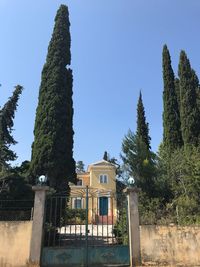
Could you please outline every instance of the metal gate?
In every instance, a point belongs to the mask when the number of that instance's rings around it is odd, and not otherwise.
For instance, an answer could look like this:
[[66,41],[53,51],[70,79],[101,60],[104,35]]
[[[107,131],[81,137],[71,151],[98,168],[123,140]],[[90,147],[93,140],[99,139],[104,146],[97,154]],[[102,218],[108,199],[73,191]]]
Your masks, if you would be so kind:
[[126,197],[122,194],[117,196],[110,193],[86,187],[79,190],[73,195],[69,197],[63,196],[52,196],[47,199],[46,204],[46,217],[44,227],[44,232],[42,256],[41,262],[43,267],[73,267],[123,266],[129,266],[130,261],[129,256],[128,238],[127,213]]

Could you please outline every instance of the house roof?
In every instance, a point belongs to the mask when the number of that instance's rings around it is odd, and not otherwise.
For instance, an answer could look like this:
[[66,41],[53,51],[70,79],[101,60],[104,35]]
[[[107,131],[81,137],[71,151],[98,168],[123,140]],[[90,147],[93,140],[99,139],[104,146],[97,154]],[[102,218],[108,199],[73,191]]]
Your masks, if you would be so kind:
[[85,176],[89,175],[89,172],[77,172],[77,175]]
[[104,167],[102,166],[107,167],[112,167],[116,168],[116,165],[105,160],[101,160],[101,161],[96,162],[89,165],[87,171],[89,172],[92,166],[93,167]]

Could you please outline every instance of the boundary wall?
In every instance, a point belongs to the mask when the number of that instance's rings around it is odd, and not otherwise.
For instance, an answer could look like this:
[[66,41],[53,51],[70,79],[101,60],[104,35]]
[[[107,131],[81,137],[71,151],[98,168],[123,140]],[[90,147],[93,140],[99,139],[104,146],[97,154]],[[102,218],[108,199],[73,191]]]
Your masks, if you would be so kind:
[[25,267],[29,259],[30,247],[31,234],[32,228],[32,221],[12,221],[14,222],[6,221],[0,221],[0,267]]

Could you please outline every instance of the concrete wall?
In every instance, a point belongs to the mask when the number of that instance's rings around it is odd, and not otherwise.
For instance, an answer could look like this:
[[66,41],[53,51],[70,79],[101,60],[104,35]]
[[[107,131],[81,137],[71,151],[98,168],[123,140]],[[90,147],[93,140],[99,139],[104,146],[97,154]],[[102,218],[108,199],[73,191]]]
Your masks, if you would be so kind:
[[30,248],[31,231],[32,227],[32,223],[31,221],[23,222],[18,221],[20,222],[14,221],[16,222],[0,222],[0,267],[21,267],[26,266],[26,262],[28,261]]
[[152,264],[173,265],[177,264],[183,266],[199,266],[200,262],[200,227],[194,227],[190,226],[186,227],[170,226],[140,226],[141,250],[142,262],[149,265]]

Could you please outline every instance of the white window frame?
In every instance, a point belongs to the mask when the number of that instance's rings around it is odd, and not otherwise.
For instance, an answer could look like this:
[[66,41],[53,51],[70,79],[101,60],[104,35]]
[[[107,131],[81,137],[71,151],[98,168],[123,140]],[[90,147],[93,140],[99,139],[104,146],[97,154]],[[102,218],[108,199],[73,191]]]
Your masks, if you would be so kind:
[[[73,208],[76,209],[82,209],[83,207],[83,202],[81,197],[76,197],[78,198],[74,198],[73,203]],[[77,208],[75,204],[77,200],[80,200],[81,202],[81,207],[79,208]]]
[[102,184],[107,184],[108,182],[108,175],[106,174],[100,174],[99,177],[99,183]]

